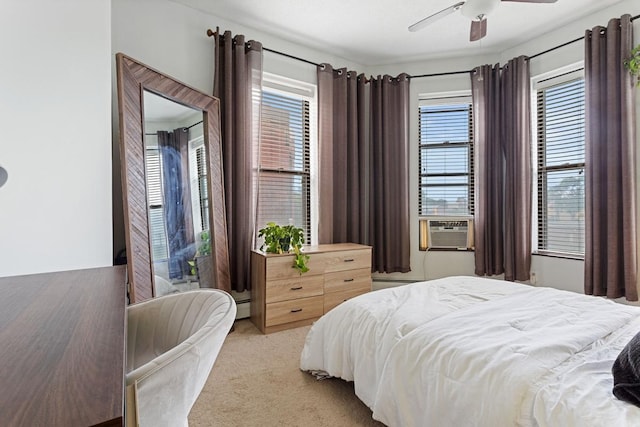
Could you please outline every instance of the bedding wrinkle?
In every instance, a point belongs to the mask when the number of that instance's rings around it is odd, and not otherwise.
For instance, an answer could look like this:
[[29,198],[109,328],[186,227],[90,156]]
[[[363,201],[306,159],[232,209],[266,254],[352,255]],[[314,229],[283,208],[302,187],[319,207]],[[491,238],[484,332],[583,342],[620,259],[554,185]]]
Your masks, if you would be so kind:
[[309,330],[301,356],[300,368],[305,371],[323,371],[331,376],[354,382],[356,395],[369,407],[373,406],[380,378],[388,356],[394,346],[418,327],[461,308],[488,301],[493,298],[526,290],[530,286],[487,279],[472,278],[460,276],[417,283],[371,292],[345,302],[332,310],[330,315],[322,316]]
[[549,426],[640,426],[640,408],[617,400],[612,394],[611,366],[620,350],[640,328],[640,308],[622,305],[596,297],[492,279],[460,276],[417,283],[368,293],[347,301],[316,321],[309,331],[301,357],[300,366],[303,371],[323,371],[330,375],[354,382],[355,394],[373,411],[373,418],[391,427],[434,426]]
[[[538,288],[524,294],[515,294],[497,298],[486,303],[471,306],[434,320],[415,330],[397,345],[389,355],[374,406],[374,416],[387,425],[403,425],[423,420],[424,425],[441,422],[445,425],[476,425],[477,420],[483,420],[482,425],[535,425],[530,412],[538,381],[551,369],[564,362],[596,340],[623,326],[629,319],[629,313],[617,310],[603,310],[596,313],[586,310],[591,297],[577,298],[573,295],[551,292],[543,288]],[[421,407],[410,417],[388,413],[388,409],[417,389],[391,389],[394,384],[408,383],[412,377],[421,377],[420,387],[430,398],[421,400]],[[486,407],[477,396],[488,395],[501,404]],[[450,411],[452,402],[465,402],[465,411]],[[562,311],[553,311],[556,301],[564,307]],[[417,355],[411,362],[406,354]],[[514,328],[514,318],[521,319]]]
[[610,371],[614,361],[620,351],[628,341],[640,328],[640,319],[636,310],[634,320],[605,337],[596,341],[582,352],[552,370],[536,394],[532,412],[540,427],[555,427],[561,422],[567,425],[580,426],[585,425],[597,427],[622,426],[640,426],[640,409],[615,398],[611,392],[614,381]]

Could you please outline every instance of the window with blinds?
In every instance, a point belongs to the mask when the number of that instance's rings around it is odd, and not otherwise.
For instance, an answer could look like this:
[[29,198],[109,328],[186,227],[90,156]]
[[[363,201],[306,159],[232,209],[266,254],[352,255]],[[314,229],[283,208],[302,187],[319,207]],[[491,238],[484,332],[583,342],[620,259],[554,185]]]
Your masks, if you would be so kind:
[[473,134],[472,107],[470,96],[451,100],[442,99],[423,101],[419,109],[419,215],[454,216],[473,216],[474,208]]
[[305,242],[309,244],[311,237],[310,213],[311,207],[310,174],[310,101],[302,96],[264,88],[262,93],[261,108],[259,163],[257,230],[263,227],[269,222],[275,222],[281,225],[292,224],[305,230]]
[[205,151],[204,144],[194,150],[196,158],[196,172],[199,204],[200,218],[200,230],[209,230],[209,206],[207,182]]
[[574,78],[554,84],[553,78],[547,82],[548,86],[537,90],[537,190],[538,194],[537,231],[538,251],[583,256],[584,252],[585,226],[584,218],[585,198],[584,176],[585,162],[585,101],[584,78]]
[[147,194],[149,206],[149,225],[152,256],[152,260],[163,260],[168,258],[168,243],[166,231],[164,210],[162,180],[162,164],[159,149],[155,148],[147,148],[145,160],[146,164],[147,188]]

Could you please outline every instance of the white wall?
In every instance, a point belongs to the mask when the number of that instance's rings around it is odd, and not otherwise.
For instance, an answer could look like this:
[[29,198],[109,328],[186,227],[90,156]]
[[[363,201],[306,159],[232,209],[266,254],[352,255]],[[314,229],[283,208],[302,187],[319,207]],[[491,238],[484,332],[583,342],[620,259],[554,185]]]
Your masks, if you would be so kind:
[[0,69],[0,164],[9,172],[8,182],[0,190],[0,276],[4,276],[112,265],[110,82],[110,5],[108,1],[58,0],[3,0],[0,15],[0,51],[4,60]]

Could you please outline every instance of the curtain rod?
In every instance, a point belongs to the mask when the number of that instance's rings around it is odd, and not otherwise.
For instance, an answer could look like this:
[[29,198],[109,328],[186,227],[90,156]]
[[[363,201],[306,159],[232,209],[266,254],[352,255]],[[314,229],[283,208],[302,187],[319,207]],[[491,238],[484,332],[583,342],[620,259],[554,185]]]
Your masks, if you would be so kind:
[[[263,46],[263,50],[276,54],[287,57],[291,59],[297,60],[312,65],[317,66],[321,65],[320,64],[298,57],[285,53],[271,49],[267,48]],[[213,30],[209,29],[207,31],[207,36],[210,37],[215,36],[213,35],[219,34],[219,27],[216,27],[216,31],[214,32]]]
[[[191,129],[193,127],[203,123],[203,120],[200,121],[191,125],[187,127],[183,127],[182,129],[187,130]],[[157,131],[156,133],[145,133],[146,136],[155,136],[157,135]]]
[[[528,60],[530,60],[545,54],[556,50],[579,41],[584,39],[584,36],[582,36],[551,48],[528,57]],[[432,77],[437,76],[441,76],[457,74],[466,74],[471,73],[475,70],[470,70],[466,71],[460,71],[439,73],[411,76],[411,78]],[[630,18],[631,23],[632,22],[640,17],[640,15],[637,15]]]
[[[475,70],[468,70],[466,71],[459,71],[436,73],[417,75],[409,75],[410,80],[414,78],[433,77],[463,74],[468,74],[473,72]],[[580,37],[572,40],[551,48],[528,57],[528,61],[545,54],[556,50],[574,43],[584,39],[584,35]],[[263,50],[276,54],[307,63],[311,65],[319,66],[320,64],[298,57],[274,50],[263,47]],[[217,26],[215,32],[210,29],[206,30],[209,37],[219,33],[219,29]],[[640,14],[630,18],[631,22],[635,21],[636,19],[640,18]]]

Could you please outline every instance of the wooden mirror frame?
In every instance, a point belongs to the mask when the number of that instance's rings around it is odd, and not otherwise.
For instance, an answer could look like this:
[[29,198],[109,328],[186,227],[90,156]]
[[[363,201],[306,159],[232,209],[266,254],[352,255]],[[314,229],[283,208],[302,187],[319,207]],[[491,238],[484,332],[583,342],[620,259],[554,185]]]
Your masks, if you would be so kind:
[[155,296],[149,233],[149,219],[145,172],[144,127],[144,94],[145,90],[203,113],[203,129],[207,168],[207,182],[209,202],[209,219],[215,287],[230,292],[230,279],[221,147],[219,100],[188,86],[121,53],[116,53],[117,91],[119,110],[120,149],[127,256],[130,303],[140,302]]

